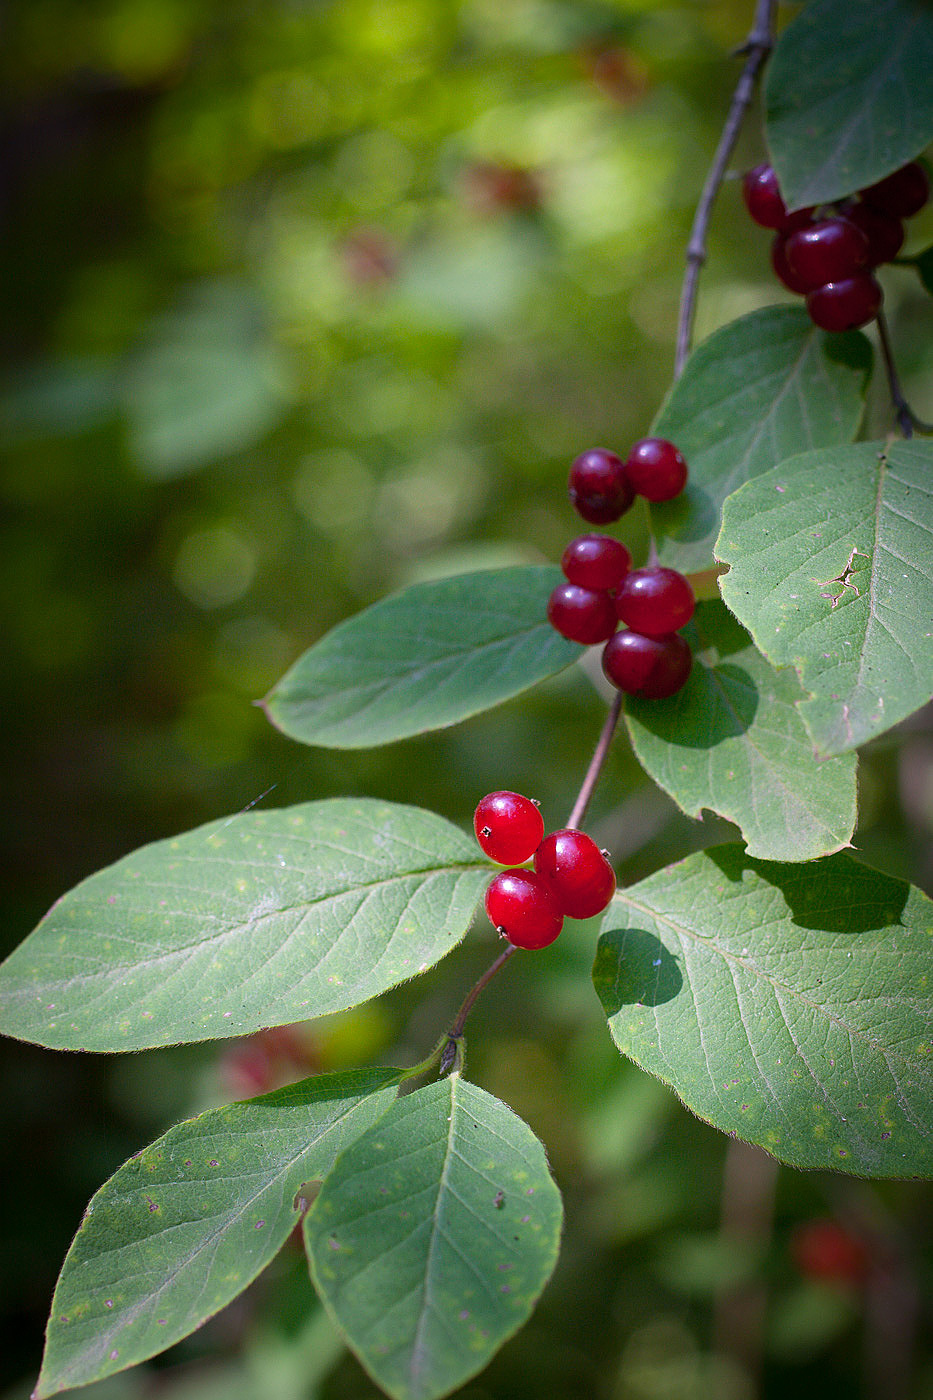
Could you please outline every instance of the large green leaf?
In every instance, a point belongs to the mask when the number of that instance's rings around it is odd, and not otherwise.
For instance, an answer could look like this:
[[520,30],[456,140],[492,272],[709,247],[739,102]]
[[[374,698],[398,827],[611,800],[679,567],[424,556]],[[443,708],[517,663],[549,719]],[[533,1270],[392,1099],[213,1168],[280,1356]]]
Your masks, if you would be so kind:
[[731,568],[720,584],[724,599],[775,666],[794,665],[809,696],[799,710],[820,752],[831,756],[852,749],[887,729],[925,703],[933,693],[933,442],[915,440],[890,444],[868,443],[807,453],[786,462],[739,490],[725,505],[716,555]]
[[814,755],[812,742],[795,706],[805,695],[792,669],[774,670],[720,601],[699,604],[692,624],[684,631],[697,658],[685,689],[664,701],[628,700],[626,720],[636,755],[649,773],[691,817],[701,817],[704,807],[739,824],[750,854],[768,860],[808,860],[840,849],[850,841],[856,814],[856,763],[854,755],[820,761]]
[[849,0],[811,0],[780,36],[769,64],[765,85],[767,139],[784,197],[791,208],[832,201],[877,181],[923,150],[933,138],[933,9],[928,0],[878,0],[854,4]]
[[933,1175],[933,904],[921,892],[838,853],[813,864],[791,865],[754,861],[736,844],[701,852],[619,893],[604,918],[593,978],[619,1050],[672,1086],[692,1111],[726,1133],[758,1145],[790,1165],[888,1177]]
[[543,1148],[527,1126],[497,1099],[454,1075],[394,1102],[380,1122],[341,1154],[304,1223],[314,1281],[323,1301],[367,1370],[394,1400],[432,1400],[453,1390],[478,1371],[529,1316],[556,1263],[562,1215],[560,1195],[549,1174]]
[[53,1302],[36,1399],[100,1379],[158,1353],[197,1328],[243,1290],[278,1251],[299,1219],[302,1204],[297,1195],[304,1183],[327,1175],[338,1153],[379,1119],[395,1097],[400,1071],[371,1069],[313,1078],[253,1100],[210,1111],[178,1125],[123,1165],[94,1196],[64,1263]]
[[583,653],[580,646],[561,637],[546,619],[548,595],[563,578],[557,568],[541,566],[520,566],[448,577],[416,585],[383,600],[337,626],[296,662],[263,703],[270,720],[287,735],[306,743],[338,748],[371,747],[453,724],[496,705],[567,667]]
[[433,965],[455,946],[468,927],[491,871],[471,840],[447,821],[416,808],[361,799],[321,801],[278,810],[245,813],[143,848],[83,882],[57,903],[31,936],[0,966],[0,1031],[55,1048],[120,1051],[239,1035],[340,1010],[367,1000]]
[[686,456],[690,473],[686,490],[675,501],[651,508],[662,563],[688,573],[710,567],[724,499],[740,485],[802,449],[850,441],[859,426],[871,360],[870,345],[860,333],[831,337],[816,329],[801,306],[774,306],[750,314],[717,330],[695,350],[652,425],[652,433],[674,441]]

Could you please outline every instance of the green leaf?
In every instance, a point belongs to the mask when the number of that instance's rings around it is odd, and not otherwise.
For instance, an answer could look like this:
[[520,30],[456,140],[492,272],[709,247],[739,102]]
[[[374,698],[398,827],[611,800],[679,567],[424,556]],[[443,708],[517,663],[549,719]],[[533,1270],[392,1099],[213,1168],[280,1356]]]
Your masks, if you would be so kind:
[[885,1178],[933,1175],[933,1002],[930,957],[933,950],[933,903],[921,892],[839,853],[805,866],[763,862],[749,858],[737,844],[700,852],[618,894],[604,919],[593,977],[617,1047],[637,1063],[672,1086],[694,1113],[723,1131],[764,1148],[780,1160],[802,1168],[829,1168]]
[[377,603],[336,627],[302,656],[263,702],[270,720],[287,735],[306,743],[338,748],[357,748],[375,746],[455,723],[494,706],[569,666],[583,653],[581,647],[560,637],[546,619],[548,595],[563,576],[553,567],[530,566],[466,574],[414,585]]
[[651,433],[674,441],[687,458],[690,474],[686,490],[674,501],[650,508],[662,563],[688,573],[709,568],[723,501],[735,488],[801,449],[850,441],[859,426],[871,362],[871,346],[860,333],[830,336],[816,329],[801,306],[775,306],[754,312],[719,329],[695,350],[652,425]]
[[119,1051],[239,1035],[328,1013],[361,1003],[430,967],[454,947],[468,927],[491,871],[471,840],[450,823],[418,808],[361,799],[321,801],[278,810],[244,813],[143,848],[83,882],[58,902],[30,937],[0,966],[0,1031],[54,1048]]
[[871,4],[852,4],[850,0],[811,0],[779,37],[768,67],[765,84],[767,141],[785,200],[791,208],[832,201],[875,182],[921,152],[933,138],[933,11],[928,0],[872,0]]
[[921,283],[927,292],[933,295],[933,245],[918,255],[914,261]]
[[698,604],[694,620],[685,632],[697,659],[685,689],[664,701],[628,700],[626,719],[636,756],[651,776],[692,817],[701,817],[704,807],[735,822],[742,830],[749,854],[768,860],[805,861],[843,848],[851,837],[856,817],[856,761],[854,755],[819,761],[795,704],[805,696],[792,669],[774,670],[719,601]]
[[775,666],[794,665],[809,696],[799,710],[821,754],[834,755],[854,748],[888,729],[926,702],[933,692],[933,442],[914,440],[892,444],[868,443],[807,453],[793,458],[739,490],[726,502],[716,556],[731,567],[719,583],[725,600]]
[[328,1310],[373,1378],[395,1400],[429,1400],[447,1394],[483,1368],[500,1346],[527,1320],[556,1263],[562,1215],[560,1195],[549,1174],[543,1148],[527,1126],[502,1103],[454,1074],[395,1102],[380,1122],[343,1153],[325,1182],[304,1226],[314,1282]]
[[210,1111],[178,1125],[123,1165],[94,1196],[64,1263],[54,1297],[37,1398],[87,1384],[153,1356],[196,1329],[242,1291],[277,1253],[300,1218],[302,1185],[327,1174],[339,1152],[377,1121],[395,1097],[400,1071],[371,1069],[312,1078],[258,1098]]

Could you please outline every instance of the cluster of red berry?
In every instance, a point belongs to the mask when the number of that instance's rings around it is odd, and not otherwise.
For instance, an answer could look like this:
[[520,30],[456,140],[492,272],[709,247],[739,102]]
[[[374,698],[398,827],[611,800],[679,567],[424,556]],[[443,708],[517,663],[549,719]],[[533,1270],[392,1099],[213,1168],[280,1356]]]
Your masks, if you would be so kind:
[[523,950],[547,947],[560,934],[565,916],[583,919],[599,914],[609,905],[616,887],[615,875],[607,857],[585,833],[576,829],[562,829],[545,836],[543,820],[535,802],[512,791],[494,791],[481,799],[474,813],[474,832],[483,851],[493,861],[515,867],[533,858],[534,869],[510,868],[494,876],[485,895],[485,910],[499,934]]
[[808,313],[815,324],[826,331],[837,332],[863,327],[877,315],[884,297],[873,271],[896,257],[905,239],[902,220],[916,214],[929,199],[930,182],[925,168],[912,161],[876,184],[859,191],[855,197],[830,206],[812,206],[788,214],[773,167],[765,162],[748,171],[743,180],[743,197],[750,216],[759,225],[776,231],[770,257],[775,275],[789,290],[805,296]]
[[[560,563],[567,582],[554,589],[548,603],[548,620],[562,636],[585,645],[604,643],[602,669],[611,683],[625,693],[651,699],[669,697],[685,685],[693,663],[690,648],[678,632],[692,617],[696,601],[688,580],[675,570],[655,565],[631,570],[631,555],[622,543],[606,535],[591,533],[573,539],[564,552]],[[638,494],[653,502],[669,501],[682,491],[687,479],[687,464],[678,449],[665,439],[649,438],[637,442],[625,461],[605,449],[594,449],[576,458],[570,471],[569,496],[579,514],[591,524],[618,520]],[[617,631],[619,620],[626,628]]]

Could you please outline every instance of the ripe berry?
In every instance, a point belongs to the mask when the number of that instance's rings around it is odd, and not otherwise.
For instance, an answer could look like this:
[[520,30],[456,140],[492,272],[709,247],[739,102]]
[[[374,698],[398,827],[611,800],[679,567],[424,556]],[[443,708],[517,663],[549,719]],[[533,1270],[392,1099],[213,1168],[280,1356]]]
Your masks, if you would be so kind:
[[687,579],[677,571],[659,566],[649,566],[629,573],[615,593],[615,607],[619,618],[632,630],[647,636],[658,637],[677,631],[691,619],[696,604],[693,591]]
[[815,324],[825,331],[840,332],[861,327],[873,319],[881,306],[883,298],[882,288],[869,272],[864,272],[847,279],[816,288],[807,295],[806,302],[808,313]]
[[904,242],[905,230],[900,220],[864,203],[854,203],[845,209],[845,218],[864,233],[869,242],[869,255],[868,264],[870,268],[889,262],[898,254]]
[[785,249],[787,263],[807,291],[852,277],[867,266],[869,258],[869,242],[865,234],[852,223],[842,218],[828,218],[816,222],[791,234],[786,240]]
[[616,587],[631,567],[631,556],[624,544],[606,535],[592,533],[579,536],[568,544],[561,559],[561,568],[570,583],[587,589],[607,591]]
[[646,438],[635,443],[625,460],[625,470],[630,484],[635,492],[651,502],[669,501],[681,493],[686,483],[688,472],[686,460],[672,442],[658,438]]
[[883,212],[898,218],[907,218],[917,213],[927,202],[930,192],[930,181],[926,169],[918,162],[910,162],[882,180],[861,191],[861,197],[866,203]]
[[563,829],[550,834],[539,845],[534,856],[535,871],[548,883],[565,915],[581,919],[592,917],[602,912],[610,903],[616,887],[615,875],[609,862],[590,837],[577,829]]
[[473,821],[477,841],[485,854],[498,863],[505,865],[516,865],[530,859],[544,835],[544,823],[537,806],[529,799],[517,793],[501,790],[487,794],[482,798],[475,809]]
[[657,638],[630,631],[619,631],[607,642],[602,654],[602,666],[607,679],[617,688],[628,694],[649,699],[664,698],[673,694],[685,685],[692,667],[692,654],[686,641],[676,633]]
[[786,251],[787,235],[783,233],[777,233],[772,243],[770,256],[772,268],[779,281],[792,292],[799,294],[805,294],[809,286],[793,272],[787,260]]
[[485,894],[485,909],[493,925],[517,947],[528,949],[543,948],[555,940],[562,928],[563,915],[555,896],[546,882],[536,873],[521,869],[512,869],[501,872],[493,878]]
[[781,229],[787,217],[787,210],[780,192],[776,175],[770,164],[762,163],[749,170],[743,178],[742,186],[743,198],[751,218],[760,225],[767,228]]
[[607,640],[615,630],[617,623],[615,609],[609,593],[566,583],[555,588],[550,596],[547,611],[548,619],[557,631],[566,638],[585,645],[590,645]]
[[604,524],[619,519],[632,504],[634,495],[626,477],[622,461],[614,454],[605,449],[596,448],[582,454],[576,458],[571,467],[568,488],[571,501],[578,513],[591,524]]

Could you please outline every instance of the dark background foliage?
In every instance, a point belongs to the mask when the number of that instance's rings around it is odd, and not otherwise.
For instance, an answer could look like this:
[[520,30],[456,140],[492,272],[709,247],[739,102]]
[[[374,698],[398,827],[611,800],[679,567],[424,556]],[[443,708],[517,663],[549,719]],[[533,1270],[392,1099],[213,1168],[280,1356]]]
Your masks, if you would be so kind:
[[[135,846],[245,807],[359,793],[425,805],[465,825],[480,794],[507,785],[538,796],[551,827],[565,819],[601,719],[596,693],[578,670],[458,729],[354,754],[303,749],[274,732],[254,705],[299,653],[344,616],[410,580],[486,564],[556,559],[574,527],[563,489],[570,458],[595,442],[621,450],[645,431],[668,385],[686,230],[736,73],[730,52],[750,23],[747,3],[436,0],[13,0],[2,14],[3,427],[4,765],[5,914],[1,951],[10,951],[64,889]],[[517,1109],[545,1142],[568,1207],[561,1265],[532,1322],[464,1393],[476,1397],[603,1396],[618,1400],[752,1395],[757,1369],[766,1394],[933,1395],[933,1362],[921,1342],[929,1313],[931,1197],[921,1186],[772,1171],[689,1116],[668,1091],[617,1059],[589,981],[593,931],[580,924],[540,961],[526,959],[489,991],[472,1027],[470,1074]],[[479,939],[419,984],[266,1046],[200,1046],[109,1060],[3,1045],[2,1386],[29,1393],[55,1275],[90,1193],[122,1160],[178,1117],[303,1072],[423,1056],[488,955]],[[299,1253],[289,1250],[241,1301],[152,1366],[91,1388],[103,1400],[369,1396],[376,1391],[336,1343],[315,1303]],[[863,755],[857,847],[882,868],[933,886],[933,732],[922,714]],[[627,881],[712,840],[726,824],[689,822],[640,772],[621,736],[593,807],[593,827]],[[766,234],[746,224],[734,179],[721,192],[699,310],[698,334],[783,295],[769,277]],[[929,304],[909,269],[891,269],[885,286],[909,397],[931,418]],[[845,1224],[869,1259],[820,1281],[801,1264],[805,1222],[830,1215]],[[763,155],[753,118],[735,160],[738,171]],[[913,222],[911,247],[930,243],[930,213]],[[623,531],[636,554],[645,546],[634,523]]]

